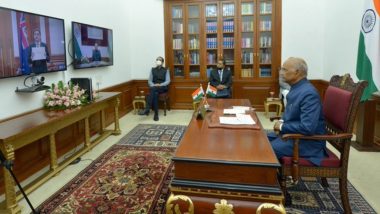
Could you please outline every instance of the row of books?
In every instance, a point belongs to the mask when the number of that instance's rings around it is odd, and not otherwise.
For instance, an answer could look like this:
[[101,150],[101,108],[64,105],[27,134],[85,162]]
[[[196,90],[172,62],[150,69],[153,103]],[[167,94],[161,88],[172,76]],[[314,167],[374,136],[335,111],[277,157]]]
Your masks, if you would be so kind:
[[199,32],[199,24],[197,23],[191,23],[188,25],[188,29],[189,33],[194,34],[198,34]]
[[223,21],[223,32],[233,32],[234,30],[234,21]]
[[223,37],[223,47],[226,48],[234,48],[234,37]]
[[189,76],[192,77],[200,77],[200,71],[197,71],[193,70],[195,71],[190,71]]
[[199,49],[199,39],[195,38],[194,38],[190,40],[189,41],[189,48],[192,49]]
[[206,38],[206,47],[209,49],[217,48],[217,38]]
[[207,52],[207,64],[216,64],[216,53],[213,53]]
[[178,8],[174,7],[172,9],[172,18],[182,18],[183,13],[182,8]]
[[182,49],[183,47],[182,43],[182,39],[178,38],[174,38],[176,39],[173,39],[173,49]]
[[217,32],[217,22],[215,21],[211,21],[213,22],[206,22],[206,32],[208,33],[212,33]]
[[270,2],[262,2],[260,5],[260,14],[265,14],[272,13],[272,3]]
[[241,77],[253,77],[253,69],[251,68],[244,68],[246,69],[241,69]]
[[266,50],[261,50],[260,53],[261,51],[260,56],[260,63],[270,64],[271,62],[271,53],[264,51]]
[[272,46],[271,41],[271,36],[261,36],[260,39],[260,47],[270,47]]
[[271,77],[271,68],[269,67],[264,67],[260,68],[260,77]]
[[263,31],[270,31],[271,29],[271,20],[263,20],[261,21],[260,22],[260,30]]
[[253,31],[254,29],[254,25],[253,21],[243,21],[242,24],[242,31],[244,32],[249,31]]
[[242,3],[241,7],[242,11],[241,10],[242,15],[253,15],[254,13],[254,4],[252,3]]
[[206,14],[205,13],[206,17],[216,17],[217,15],[217,6],[215,5],[207,5],[205,10]]
[[252,64],[254,59],[253,59],[254,57],[253,52],[247,52],[243,51],[242,56],[242,63],[247,64]]
[[190,64],[198,64],[200,63],[199,58],[199,53],[197,52],[193,52],[189,54],[190,58]]
[[184,76],[184,72],[182,68],[176,67],[174,67],[174,76]]
[[174,64],[183,64],[184,62],[183,53],[180,51],[175,51],[174,56]]
[[242,38],[241,41],[241,47],[244,48],[252,48],[253,46],[253,38]]
[[223,16],[234,16],[234,4],[224,4],[223,7]]
[[173,33],[183,33],[183,23],[179,22],[173,22],[173,24],[172,29]]

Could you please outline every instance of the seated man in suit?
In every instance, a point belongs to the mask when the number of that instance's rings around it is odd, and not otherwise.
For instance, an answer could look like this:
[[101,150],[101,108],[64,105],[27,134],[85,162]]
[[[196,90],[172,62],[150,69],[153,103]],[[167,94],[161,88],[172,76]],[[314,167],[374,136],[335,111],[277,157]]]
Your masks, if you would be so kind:
[[153,106],[154,114],[154,121],[158,121],[159,120],[158,113],[158,97],[160,93],[164,93],[168,91],[168,86],[170,83],[170,75],[169,70],[164,67],[163,68],[164,58],[160,56],[156,58],[156,67],[153,67],[151,70],[148,81],[149,89],[149,94],[147,97],[147,104],[145,110],[139,112],[139,115],[149,115],[150,110]]
[[[322,103],[319,94],[312,84],[307,79],[307,64],[303,59],[291,57],[285,61],[280,71],[280,72],[285,82],[291,86],[289,93],[287,95],[287,104],[282,119],[275,123],[274,127],[274,131],[281,134],[296,133],[306,135],[325,134],[325,123],[322,108]],[[299,153],[300,157],[306,158],[314,164],[316,165],[320,165],[321,161],[326,154],[326,141],[305,140],[301,140],[299,144]],[[293,143],[291,142],[284,141],[274,133],[268,133],[268,138],[272,145],[278,159],[282,158],[284,156],[293,156]]]
[[212,70],[210,74],[209,80],[210,84],[216,88],[217,88],[217,93],[216,97],[219,98],[231,98],[232,75],[231,71],[227,69],[225,69],[225,62],[223,59],[219,59],[217,63],[217,70]]

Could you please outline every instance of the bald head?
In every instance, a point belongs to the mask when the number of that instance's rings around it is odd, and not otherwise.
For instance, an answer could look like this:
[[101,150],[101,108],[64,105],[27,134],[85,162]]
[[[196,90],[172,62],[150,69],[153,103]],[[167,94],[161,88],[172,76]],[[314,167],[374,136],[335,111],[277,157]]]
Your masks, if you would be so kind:
[[296,83],[302,79],[307,77],[308,67],[305,61],[301,58],[293,57],[289,57],[284,63],[281,69],[280,75],[283,77],[284,81],[292,85]]

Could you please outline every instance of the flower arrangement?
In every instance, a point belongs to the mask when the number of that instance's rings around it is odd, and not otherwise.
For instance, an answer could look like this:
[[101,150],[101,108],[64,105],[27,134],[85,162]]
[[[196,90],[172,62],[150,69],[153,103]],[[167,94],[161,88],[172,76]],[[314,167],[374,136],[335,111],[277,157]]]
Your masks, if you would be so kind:
[[44,97],[44,107],[48,109],[55,110],[62,110],[72,108],[83,105],[84,105],[90,102],[87,99],[87,95],[85,94],[85,90],[80,88],[78,85],[74,85],[70,82],[69,84],[65,84],[61,81],[59,81],[58,84],[52,84],[52,85],[51,89],[47,90]]

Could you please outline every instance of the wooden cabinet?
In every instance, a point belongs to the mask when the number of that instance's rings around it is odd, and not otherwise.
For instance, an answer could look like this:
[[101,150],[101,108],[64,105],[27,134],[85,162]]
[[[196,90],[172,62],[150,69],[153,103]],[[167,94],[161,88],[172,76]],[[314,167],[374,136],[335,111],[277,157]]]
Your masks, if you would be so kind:
[[192,108],[191,92],[202,84],[206,87],[210,71],[216,68],[217,59],[223,58],[226,62],[226,67],[233,73],[233,98],[248,98],[255,108],[263,109],[263,102],[269,95],[269,91],[278,91],[278,71],[281,61],[281,0],[234,0],[204,1],[196,0],[190,1],[182,0],[165,0],[164,4],[165,24],[165,38],[166,66],[170,69],[172,81],[170,90],[171,104],[174,108]]

